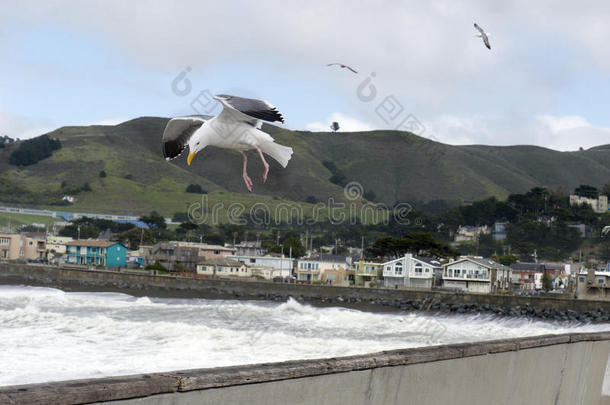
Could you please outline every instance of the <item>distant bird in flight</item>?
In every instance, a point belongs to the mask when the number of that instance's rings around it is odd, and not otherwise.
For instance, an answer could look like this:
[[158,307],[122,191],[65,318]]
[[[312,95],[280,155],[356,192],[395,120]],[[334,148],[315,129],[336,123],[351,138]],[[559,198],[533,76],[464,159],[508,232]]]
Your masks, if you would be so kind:
[[602,229],[601,234],[603,236],[604,236],[608,234],[609,232],[610,234],[610,226],[606,226]]
[[344,64],[338,63],[329,63],[331,64],[327,64],[327,66],[340,66],[342,68],[346,68],[353,72],[357,74],[358,72],[349,66]]
[[207,146],[213,146],[240,151],[243,157],[243,171],[242,176],[247,188],[251,193],[253,184],[247,173],[247,157],[245,152],[253,149],[257,151],[264,165],[263,184],[267,180],[269,165],[265,159],[263,152],[275,159],[282,167],[286,167],[293,153],[293,149],[276,143],[270,135],[260,130],[263,120],[271,122],[284,122],[283,117],[273,105],[263,100],[251,99],[228,95],[217,95],[213,97],[223,105],[221,113],[207,121],[199,117],[180,117],[171,119],[166,126],[162,139],[163,153],[166,160],[171,160],[181,155],[185,148],[189,147],[187,162],[189,166],[198,152]]
[[492,34],[487,33],[476,23],[474,23],[474,27],[479,31],[479,34],[476,34],[477,37],[482,38],[483,41],[485,45],[488,49],[492,49],[491,48],[489,41],[489,36]]

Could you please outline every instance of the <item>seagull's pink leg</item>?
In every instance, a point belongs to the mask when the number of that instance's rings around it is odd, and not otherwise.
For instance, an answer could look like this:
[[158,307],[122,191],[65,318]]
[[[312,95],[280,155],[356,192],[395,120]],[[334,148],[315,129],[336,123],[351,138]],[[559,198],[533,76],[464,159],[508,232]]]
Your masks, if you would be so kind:
[[252,186],[253,184],[247,173],[247,157],[245,153],[246,152],[242,152],[243,158],[243,179],[249,192],[252,192]]
[[263,154],[262,150],[257,146],[255,146],[255,147],[258,152],[263,164],[265,168],[265,170],[263,174],[263,183],[265,183],[266,182],[269,171],[269,165],[266,161]]

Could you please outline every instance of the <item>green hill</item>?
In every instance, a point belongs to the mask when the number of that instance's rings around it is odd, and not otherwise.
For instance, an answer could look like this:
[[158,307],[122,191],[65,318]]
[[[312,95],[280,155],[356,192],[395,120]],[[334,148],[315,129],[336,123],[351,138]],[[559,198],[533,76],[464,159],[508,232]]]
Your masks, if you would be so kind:
[[[577,152],[561,152],[533,146],[498,147],[477,145],[467,146],[454,146],[437,143],[406,132],[386,131],[323,133],[292,131],[269,125],[264,128],[281,144],[293,146],[294,154],[287,168],[283,169],[269,158],[271,170],[268,182],[261,184],[262,165],[254,153],[249,161],[249,172],[254,182],[254,194],[247,193],[241,177],[241,158],[237,153],[210,147],[199,153],[191,166],[187,168],[185,155],[169,163],[163,160],[160,142],[167,118],[143,117],[113,126],[64,127],[47,134],[61,140],[62,148],[38,163],[20,168],[9,164],[9,156],[19,143],[0,149],[0,203],[61,209],[56,205],[64,194],[73,194],[87,182],[92,190],[76,193],[77,201],[63,210],[139,214],[156,210],[165,215],[185,211],[188,203],[200,200],[201,196],[184,192],[189,184],[198,184],[207,191],[211,203],[222,202],[226,206],[237,201],[248,207],[261,202],[273,206],[286,201],[298,201],[305,210],[311,210],[311,204],[302,203],[311,196],[324,202],[330,195],[337,200],[344,200],[343,188],[328,181],[333,174],[322,162],[333,162],[347,180],[360,182],[365,190],[374,192],[376,201],[392,205],[397,201],[413,203],[440,200],[456,202],[478,200],[492,195],[502,198],[511,193],[524,192],[535,186],[554,187],[562,186],[568,191],[583,183],[601,186],[610,181],[610,149],[608,145]],[[106,172],[106,177],[99,177],[102,170]]]

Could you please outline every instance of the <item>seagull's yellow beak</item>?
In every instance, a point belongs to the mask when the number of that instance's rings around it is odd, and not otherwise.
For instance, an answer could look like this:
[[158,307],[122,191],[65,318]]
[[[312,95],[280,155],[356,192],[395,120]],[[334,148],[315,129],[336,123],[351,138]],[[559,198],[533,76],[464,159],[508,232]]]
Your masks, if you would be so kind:
[[197,153],[190,152],[187,158],[187,164],[190,166],[191,163],[196,154]]

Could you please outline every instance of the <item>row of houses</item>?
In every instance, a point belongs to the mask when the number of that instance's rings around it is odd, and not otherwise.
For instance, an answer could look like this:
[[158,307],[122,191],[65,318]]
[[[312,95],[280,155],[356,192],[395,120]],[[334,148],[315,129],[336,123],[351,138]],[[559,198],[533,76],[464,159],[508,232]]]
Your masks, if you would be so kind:
[[[159,243],[153,246],[141,246],[138,251],[128,251],[122,243],[103,240],[77,240],[34,233],[17,234],[0,234],[0,258],[15,260],[35,260],[55,256],[68,263],[91,266],[116,267],[142,267],[158,263],[172,272],[187,273],[194,277],[209,278],[222,278],[226,277],[268,279],[292,277],[303,283],[349,286],[400,288],[442,288],[472,292],[488,293],[507,289],[532,290],[542,290],[542,276],[546,273],[551,276],[554,288],[565,288],[571,280],[568,265],[561,263],[517,263],[508,267],[485,258],[468,256],[446,262],[433,258],[407,254],[402,257],[382,263],[355,259],[349,256],[326,254],[296,259],[277,254],[263,255],[259,245],[253,243],[227,246],[175,241]],[[589,274],[584,270],[578,274],[578,293],[587,296],[610,297],[610,268]]]

